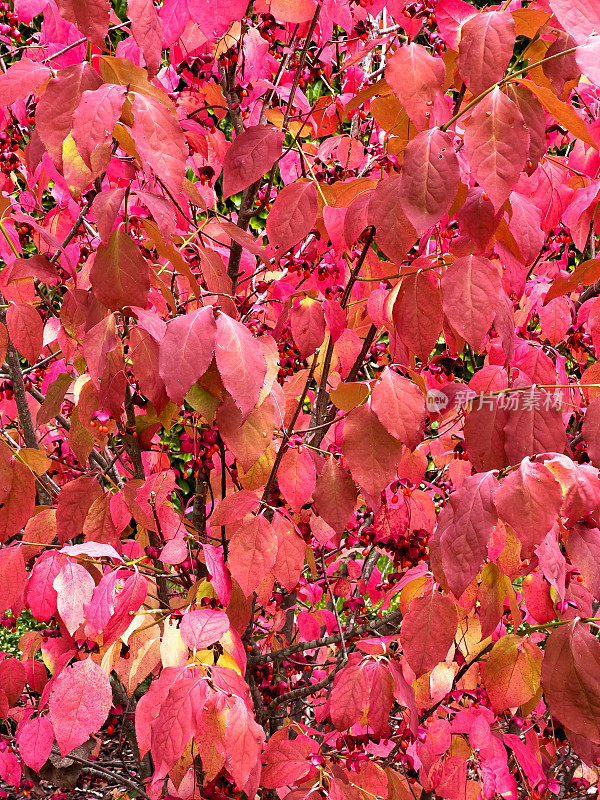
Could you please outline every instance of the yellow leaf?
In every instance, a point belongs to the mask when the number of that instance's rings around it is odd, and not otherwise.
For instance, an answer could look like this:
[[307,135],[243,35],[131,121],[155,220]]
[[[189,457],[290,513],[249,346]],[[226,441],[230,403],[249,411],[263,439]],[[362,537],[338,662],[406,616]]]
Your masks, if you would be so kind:
[[36,449],[28,448],[24,448],[19,451],[19,456],[28,467],[38,476],[43,475],[50,467],[52,462],[43,451]]

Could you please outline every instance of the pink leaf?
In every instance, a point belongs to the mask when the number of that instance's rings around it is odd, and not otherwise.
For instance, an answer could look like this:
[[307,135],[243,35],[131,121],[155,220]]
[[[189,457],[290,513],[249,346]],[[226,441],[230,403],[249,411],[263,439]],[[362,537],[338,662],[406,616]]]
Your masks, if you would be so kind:
[[423,45],[412,43],[398,48],[386,65],[385,76],[387,82],[397,96],[416,128],[420,131],[427,127],[433,116],[434,101],[442,95],[445,69],[442,59],[434,58]]
[[318,200],[317,191],[313,182],[298,181],[284,187],[278,195],[267,218],[266,227],[269,242],[279,250],[279,255],[283,254],[300,242],[312,229],[315,225],[318,207]]
[[88,571],[82,566],[69,560],[54,579],[53,586],[57,593],[57,605],[58,611],[69,632],[72,636],[85,619],[84,606],[91,600],[95,586],[94,580]]
[[126,87],[109,84],[105,84],[96,90],[83,92],[79,105],[73,116],[73,128],[72,135],[78,150],[87,166],[95,172],[96,166],[94,156],[98,155],[97,148],[102,148],[104,152],[100,154],[103,160],[98,163],[102,166],[110,160],[113,128],[121,115],[126,92]]
[[288,447],[282,458],[277,475],[277,482],[284,497],[294,512],[299,512],[303,506],[310,500],[316,484],[316,469],[312,458],[307,450],[303,448],[301,452],[295,447]]
[[545,578],[556,591],[560,598],[564,601],[566,589],[566,577],[567,567],[566,560],[561,550],[557,537],[556,531],[554,530],[547,534],[543,541],[535,547],[534,551],[539,563],[540,567]]
[[17,731],[16,738],[21,757],[27,766],[38,773],[48,759],[54,739],[53,729],[47,716],[36,716],[23,721]]
[[188,611],[183,617],[179,627],[183,641],[191,650],[199,650],[204,649],[218,641],[229,630],[230,624],[227,616],[224,612],[210,609]]
[[149,77],[153,77],[159,70],[161,61],[162,39],[162,25],[155,6],[152,0],[128,0],[127,5],[128,16],[131,21],[131,28],[133,36],[144,57],[145,62],[148,69]]
[[402,166],[401,195],[403,211],[414,227],[417,234],[421,235],[444,217],[450,209],[460,183],[460,173],[458,161],[451,137],[440,129],[436,128],[420,133],[408,143],[404,155]]
[[462,337],[477,351],[481,348],[484,338],[493,322],[501,289],[501,269],[498,261],[492,261],[483,257],[470,255],[456,260],[446,271],[441,282],[442,304],[446,317],[458,334]]
[[151,751],[155,766],[155,779],[167,776],[184,751],[186,747],[194,735],[199,724],[202,709],[205,704],[208,691],[205,675],[194,676],[190,670],[180,675],[179,680],[170,685],[162,703],[157,705],[158,713],[154,711],[155,719],[151,728]]
[[462,26],[457,65],[461,76],[472,94],[476,96],[498,81],[503,78],[512,56],[516,37],[515,24],[511,13],[507,10],[477,14],[466,21]]
[[410,381],[402,377],[388,368],[384,370],[381,380],[373,386],[371,403],[372,409],[382,424],[391,435],[412,450],[418,445],[422,438],[426,416],[425,404],[422,392]]
[[169,321],[165,335],[159,345],[159,373],[165,384],[168,395],[173,402],[181,404],[192,385],[206,372],[212,360],[216,341],[217,325],[212,307],[206,307]]
[[499,209],[508,197],[520,175],[528,155],[529,145],[529,134],[521,113],[515,103],[497,87],[475,107],[466,125],[464,140],[466,153],[472,173],[489,197],[495,210]]
[[550,7],[565,31],[571,34],[578,43],[584,42],[593,34],[600,32],[600,2],[596,0],[549,0]]
[[49,715],[62,757],[66,755],[100,729],[108,717],[112,703],[112,692],[109,679],[105,672],[88,657],[62,670],[55,680],[49,700]]
[[232,575],[248,598],[271,569],[275,563],[277,552],[277,538],[272,526],[264,516],[257,516],[240,526],[230,542],[228,564]]
[[50,69],[42,64],[23,56],[8,68],[6,72],[0,75],[0,106],[7,107],[20,100],[24,100],[38,88],[51,74]]
[[25,593],[25,600],[34,617],[41,622],[49,622],[57,610],[57,593],[53,586],[54,579],[60,571],[64,562],[64,557],[53,551],[47,551],[41,555],[34,565],[27,582]]
[[284,138],[284,134],[269,126],[263,125],[256,125],[248,128],[238,136],[227,151],[223,163],[223,200],[243,190],[262,177],[276,162],[281,155]]
[[215,352],[217,367],[224,385],[242,412],[243,417],[247,416],[257,404],[267,369],[265,354],[259,342],[250,332],[246,326],[221,312],[216,319],[216,341]]

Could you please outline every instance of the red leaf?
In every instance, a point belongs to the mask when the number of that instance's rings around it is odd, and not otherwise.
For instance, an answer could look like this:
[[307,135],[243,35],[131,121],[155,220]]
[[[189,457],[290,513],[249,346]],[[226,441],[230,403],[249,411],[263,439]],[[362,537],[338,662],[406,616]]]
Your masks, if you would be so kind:
[[532,391],[533,403],[529,405],[521,396],[519,409],[509,411],[505,429],[505,449],[508,462],[512,464],[519,463],[525,456],[548,452],[559,453],[564,451],[566,443],[566,432],[562,420],[562,411],[554,407],[551,395],[543,390]]
[[159,373],[165,384],[168,395],[173,402],[181,404],[192,385],[206,372],[212,360],[216,342],[217,325],[212,307],[206,307],[168,321],[166,333],[159,346]]
[[44,327],[41,317],[36,309],[28,305],[11,305],[6,312],[6,324],[11,341],[15,347],[26,360],[32,364],[36,362],[43,348],[43,335]]
[[56,78],[52,78],[37,104],[35,116],[37,132],[54,163],[60,168],[62,164],[62,152],[64,140],[71,131],[73,122],[73,115],[78,106],[84,91],[97,89],[102,83],[101,79],[98,74],[88,63],[84,62],[66,67],[59,72]]
[[256,510],[261,503],[255,491],[242,489],[241,491],[230,494],[223,498],[216,507],[210,518],[211,525],[217,526],[225,525],[240,521]]
[[587,408],[582,426],[581,433],[588,446],[587,452],[593,464],[597,467],[600,463],[600,397],[596,397]]
[[279,193],[266,220],[266,229],[270,244],[279,249],[279,255],[283,254],[303,239],[312,229],[315,225],[318,207],[318,197],[316,188],[313,182],[299,181],[285,186]]
[[[420,271],[403,279],[400,291],[394,304],[392,315],[397,334],[406,347],[423,360],[427,360],[442,330],[443,315],[440,291],[428,271]],[[432,266],[430,259],[417,259],[411,266],[415,269],[422,267],[426,269]]]
[[434,128],[420,133],[407,144],[402,164],[401,195],[403,211],[414,227],[419,236],[439,221],[448,213],[460,184],[460,170],[452,139],[449,135],[438,128]]
[[227,615],[221,611],[210,609],[190,610],[183,616],[179,628],[183,641],[191,650],[199,650],[204,649],[218,641],[229,630],[230,624]]
[[521,541],[527,554],[531,552],[534,546],[540,543],[556,522],[563,500],[561,487],[548,468],[541,463],[533,462],[528,458],[524,458],[517,470],[509,473],[502,481],[495,499],[496,507],[501,518],[511,526]]
[[79,661],[61,671],[54,681],[49,700],[49,715],[59,747],[61,756],[65,756],[76,747],[82,744],[102,727],[109,715],[112,704],[112,691],[109,679],[105,672],[89,658]]
[[223,162],[223,200],[243,190],[262,177],[277,161],[281,155],[284,138],[284,134],[269,126],[263,125],[256,125],[248,128],[239,135],[228,149]]
[[244,702],[239,698],[235,698],[235,701],[227,716],[227,721],[225,727],[225,741],[227,756],[226,765],[233,778],[238,789],[243,790],[256,766],[260,767],[259,761],[265,737],[263,729],[257,724]]
[[292,335],[297,346],[303,358],[309,358],[323,342],[326,330],[325,318],[322,305],[319,301],[309,297],[303,297],[292,310],[290,316]]
[[403,619],[400,634],[400,640],[409,665],[418,677],[430,671],[439,663],[445,660],[458,629],[458,614],[455,604],[448,598],[435,591],[413,600]]
[[569,532],[565,545],[570,561],[580,572],[585,585],[597,600],[600,596],[600,529],[579,522]]
[[144,166],[148,165],[172,192],[179,194],[183,187],[188,149],[182,129],[176,116],[156,98],[136,93],[133,104],[134,122],[131,131],[137,151]]
[[462,26],[457,65],[461,76],[472,94],[476,96],[504,77],[507,68],[512,57],[516,36],[515,24],[512,15],[508,10],[503,10],[477,14],[466,21]]
[[491,326],[495,316],[501,289],[501,269],[498,261],[491,261],[483,257],[470,255],[456,260],[446,271],[441,281],[442,305],[447,319],[459,335],[463,338],[477,351],[481,348],[483,341]]
[[587,625],[576,620],[553,630],[546,641],[542,666],[542,684],[544,691],[544,698],[552,715],[570,730],[589,739],[593,742],[600,743],[600,641],[590,633]]
[[232,575],[240,586],[246,597],[250,596],[271,569],[275,563],[277,552],[277,537],[272,526],[264,516],[257,516],[240,526],[230,542],[228,564]]
[[12,465],[12,479],[8,493],[3,499],[3,504],[0,508],[0,543],[4,542],[11,536],[21,530],[33,513],[36,495],[36,487],[34,475],[28,467],[19,461],[15,461]]
[[265,354],[259,342],[250,332],[246,326],[221,312],[216,319],[216,338],[215,353],[218,370],[224,385],[242,412],[242,417],[247,417],[257,403],[267,370]]
[[310,500],[316,484],[316,471],[313,459],[305,448],[301,452],[295,447],[288,447],[282,458],[277,475],[277,481],[284,498],[289,504],[293,511],[300,512],[301,508]]
[[491,472],[468,477],[457,491],[450,496],[448,503],[438,522],[438,535],[443,570],[448,586],[458,599],[478,573],[487,555],[487,544],[497,522],[497,515],[494,503],[494,497],[499,483]]
[[363,714],[368,709],[369,685],[368,675],[365,665],[361,663],[362,655],[357,653],[350,656],[347,665],[336,674],[329,701],[330,705],[330,716],[337,730],[346,730],[360,720]]
[[75,23],[83,35],[92,43],[102,49],[109,25],[109,16],[111,8],[109,0],[95,0],[91,3],[86,0],[58,0],[57,4],[61,15],[69,21]]
[[427,127],[433,116],[434,101],[442,95],[445,69],[443,61],[432,56],[424,46],[412,43],[398,48],[386,65],[385,76],[387,82],[395,93],[417,129],[422,130]]
[[519,177],[528,156],[529,144],[529,134],[522,116],[516,104],[505,95],[499,88],[494,88],[475,108],[466,125],[464,138],[465,150],[473,175],[490,198],[495,210],[499,209],[508,197]]
[[160,68],[163,40],[162,25],[155,6],[152,0],[127,0],[127,13],[131,23],[132,34],[143,55],[150,77],[154,77]]
[[426,414],[424,398],[422,392],[411,382],[389,369],[385,369],[382,376],[381,380],[376,383],[372,390],[371,405],[372,409],[382,424],[391,435],[412,450],[421,442],[424,429]]
[[342,533],[354,510],[357,498],[357,489],[348,472],[342,469],[333,458],[328,458],[317,478],[316,485],[313,495],[314,505],[317,512],[338,534]]
[[8,68],[0,77],[0,106],[7,107],[20,100],[24,100],[38,88],[51,74],[50,69],[39,62],[35,62],[25,56],[23,56]]
[[111,310],[118,310],[126,306],[138,306],[145,307],[150,287],[150,273],[149,266],[135,242],[122,228],[112,233],[106,245],[99,245],[90,273],[90,280],[94,294],[101,303]]
[[0,553],[0,613],[4,613],[13,607],[18,608],[21,604],[27,576],[22,545],[1,548]]
[[274,518],[273,525],[278,541],[278,546],[276,560],[272,570],[273,576],[288,592],[292,592],[299,580],[305,561],[306,545],[302,537],[298,535],[292,523],[280,514]]
[[401,444],[387,432],[371,408],[367,406],[359,406],[350,412],[344,423],[342,451],[354,479],[374,500],[378,500],[380,492],[394,479],[401,456]]
[[318,752],[318,744],[307,736],[299,735],[293,741],[280,739],[272,737],[265,748],[263,755],[263,766],[261,776],[261,785],[267,789],[275,789],[300,782],[314,768],[308,759]]
[[71,481],[63,486],[59,495],[56,518],[57,522],[58,539],[61,544],[81,534],[86,517],[93,502],[102,496],[102,490],[98,482],[95,478],[84,476]]
[[393,261],[399,264],[403,261],[407,254],[418,238],[416,232],[401,208],[402,198],[402,179],[400,175],[393,175],[379,182],[369,201],[367,216],[368,223],[376,228],[375,240],[378,247]]
[[15,706],[25,688],[26,678],[26,672],[24,664],[15,658],[4,658],[0,663],[0,688],[5,694],[8,700],[9,706]]

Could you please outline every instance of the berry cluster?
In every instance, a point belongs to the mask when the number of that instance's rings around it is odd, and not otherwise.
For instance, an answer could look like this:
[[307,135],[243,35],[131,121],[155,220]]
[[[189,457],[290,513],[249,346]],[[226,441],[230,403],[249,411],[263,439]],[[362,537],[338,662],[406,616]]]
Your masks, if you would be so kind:
[[289,326],[286,327],[278,341],[279,358],[280,366],[278,374],[278,380],[280,384],[284,383],[287,376],[290,376],[305,366],[305,362],[302,358],[300,353],[294,344]]

